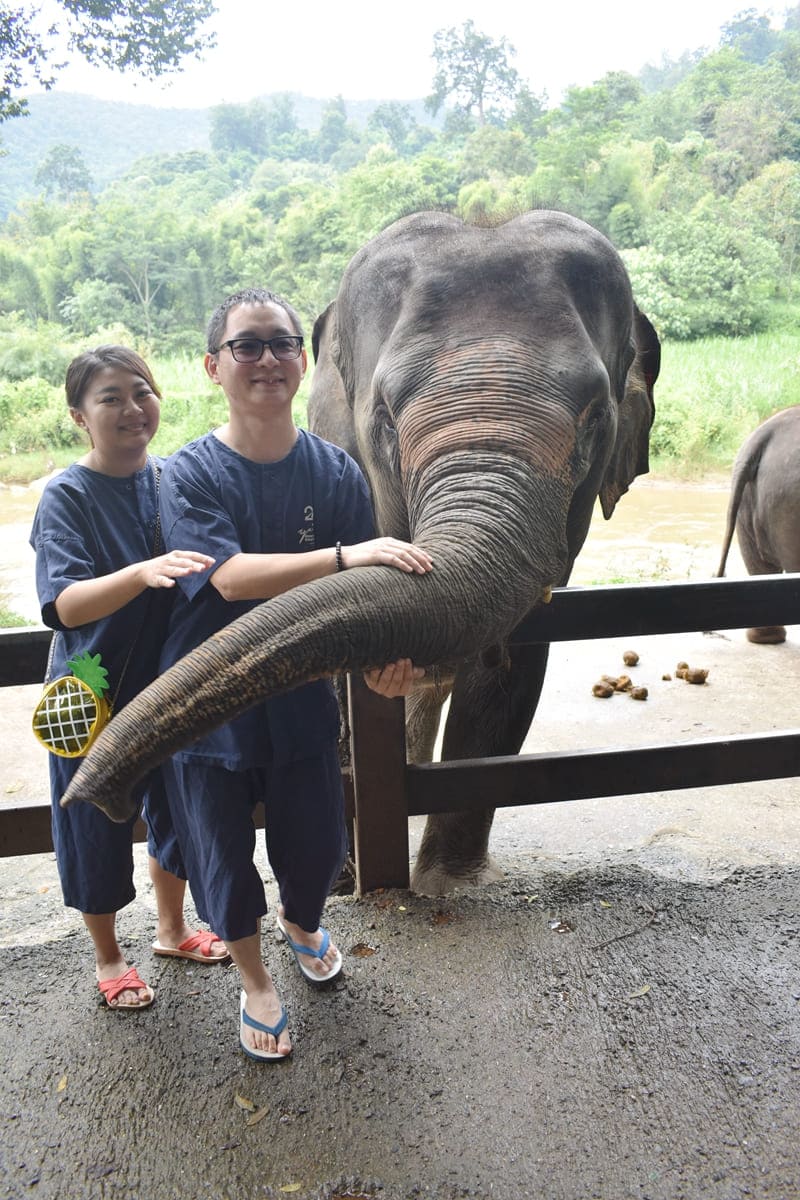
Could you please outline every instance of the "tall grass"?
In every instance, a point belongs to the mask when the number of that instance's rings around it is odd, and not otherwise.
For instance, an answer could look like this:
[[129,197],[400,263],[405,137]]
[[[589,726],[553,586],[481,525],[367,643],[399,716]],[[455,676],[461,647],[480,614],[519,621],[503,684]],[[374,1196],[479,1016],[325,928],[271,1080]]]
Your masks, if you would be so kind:
[[661,373],[655,389],[656,416],[651,436],[651,470],[670,477],[691,480],[713,472],[728,472],[741,444],[755,427],[773,413],[800,402],[800,332],[782,331],[732,339],[704,339],[689,343],[669,342],[662,347]]
[[[710,473],[728,473],[740,445],[756,425],[778,410],[800,403],[800,331],[792,327],[736,339],[705,339],[690,343],[668,342],[663,345],[661,373],[655,389],[656,416],[651,438],[651,472],[675,479],[694,480]],[[0,481],[25,483],[72,461],[83,453],[84,443],[65,418],[64,390],[37,380],[6,392],[0,381],[0,426]],[[199,357],[175,356],[150,360],[164,396],[160,428],[152,446],[156,453],[167,454],[225,421],[226,408],[222,391],[208,380]],[[312,365],[294,402],[296,423],[304,425]],[[60,445],[54,443],[53,430],[59,430]]]

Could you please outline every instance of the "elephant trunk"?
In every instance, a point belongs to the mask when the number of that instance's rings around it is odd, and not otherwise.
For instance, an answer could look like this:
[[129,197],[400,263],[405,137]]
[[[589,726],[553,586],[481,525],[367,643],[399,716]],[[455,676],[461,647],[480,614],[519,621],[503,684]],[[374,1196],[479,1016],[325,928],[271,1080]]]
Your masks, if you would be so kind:
[[116,820],[126,820],[136,808],[130,796],[135,782],[172,754],[264,699],[324,676],[372,668],[405,656],[424,666],[461,658],[504,639],[559,575],[564,564],[559,552],[539,558],[540,547],[564,547],[568,492],[561,481],[537,479],[522,463],[504,463],[505,481],[501,489],[496,476],[463,472],[439,478],[414,531],[415,540],[433,555],[434,569],[422,577],[386,567],[363,567],[317,580],[256,606],[193,650],[129,703],[103,731],[60,802],[91,801]]

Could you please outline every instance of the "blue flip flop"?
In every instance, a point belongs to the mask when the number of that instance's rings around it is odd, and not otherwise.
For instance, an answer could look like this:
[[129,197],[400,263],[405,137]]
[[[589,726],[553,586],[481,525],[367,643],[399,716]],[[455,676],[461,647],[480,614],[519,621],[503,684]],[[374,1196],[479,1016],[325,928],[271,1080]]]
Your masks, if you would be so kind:
[[288,1058],[291,1051],[287,1054],[260,1050],[247,1045],[244,1036],[244,1028],[248,1026],[258,1031],[272,1035],[277,1039],[287,1024],[287,1014],[285,1009],[282,1005],[280,1018],[274,1026],[269,1026],[254,1019],[246,1012],[246,995],[243,990],[240,995],[240,1045],[245,1054],[254,1060],[263,1061],[278,1061]]
[[336,950],[336,960],[330,969],[324,974],[317,972],[303,961],[302,955],[321,960],[326,953],[330,945],[330,936],[327,930],[320,926],[320,931],[323,935],[320,947],[317,951],[293,941],[287,931],[279,913],[277,919],[278,931],[286,941],[293,953],[299,968],[308,981],[314,984],[320,984],[329,982],[337,977],[342,969],[342,957],[340,952]]

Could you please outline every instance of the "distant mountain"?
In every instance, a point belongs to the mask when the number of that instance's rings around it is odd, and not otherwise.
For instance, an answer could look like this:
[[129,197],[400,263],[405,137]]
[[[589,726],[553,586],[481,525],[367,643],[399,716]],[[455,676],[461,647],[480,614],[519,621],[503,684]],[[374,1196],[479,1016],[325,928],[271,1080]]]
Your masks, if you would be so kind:
[[[0,159],[0,219],[4,219],[23,198],[38,194],[33,180],[39,164],[54,145],[62,144],[79,148],[98,191],[125,172],[137,158],[147,155],[209,149],[210,109],[165,108],[102,100],[76,93],[51,93],[28,97],[29,115],[0,124],[0,151],[7,152]],[[330,101],[292,94],[299,126],[312,130],[318,128],[323,110]],[[347,117],[355,124],[364,125],[369,115],[382,100],[346,101]],[[420,100],[406,103],[420,123],[431,123]],[[259,98],[267,103],[271,96],[265,95]]]
[[0,216],[5,217],[22,198],[37,194],[33,179],[39,165],[53,145],[62,144],[79,148],[98,191],[114,178],[122,175],[137,158],[153,153],[209,148],[209,110],[163,109],[150,106],[106,101],[75,93],[51,93],[29,97],[29,115],[7,121],[0,128],[0,143],[7,154],[0,161]]

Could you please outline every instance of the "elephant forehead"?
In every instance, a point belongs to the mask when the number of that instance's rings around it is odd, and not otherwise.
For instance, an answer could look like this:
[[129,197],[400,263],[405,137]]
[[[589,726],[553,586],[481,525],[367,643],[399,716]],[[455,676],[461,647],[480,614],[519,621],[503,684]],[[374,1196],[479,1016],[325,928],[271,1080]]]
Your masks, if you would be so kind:
[[566,372],[543,371],[529,361],[516,361],[505,346],[483,347],[479,358],[460,347],[438,355],[435,366],[393,405],[403,467],[419,471],[446,452],[477,450],[504,451],[547,473],[557,473],[571,454],[575,438],[574,398],[570,396]]
[[507,394],[483,390],[465,398],[436,397],[434,401],[426,403],[426,397],[420,397],[407,407],[397,425],[401,460],[404,467],[419,470],[444,453],[473,449],[506,451],[549,473],[556,473],[566,462],[574,446],[575,429],[567,410],[540,402],[521,404],[510,402]]

